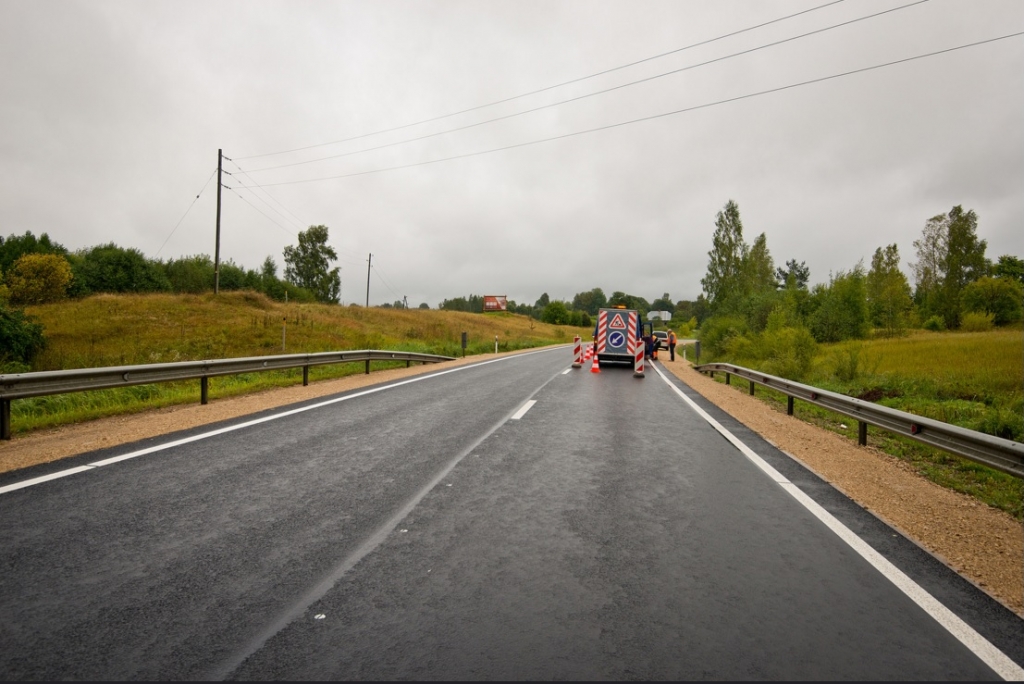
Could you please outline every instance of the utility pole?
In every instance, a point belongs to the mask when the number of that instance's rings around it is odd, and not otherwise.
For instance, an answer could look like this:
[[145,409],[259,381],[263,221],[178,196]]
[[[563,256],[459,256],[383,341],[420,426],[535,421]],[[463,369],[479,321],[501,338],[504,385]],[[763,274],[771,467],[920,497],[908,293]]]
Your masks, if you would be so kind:
[[372,253],[370,253],[368,260],[367,282],[366,295],[366,307],[369,308],[369,302],[370,280],[370,271],[372,263]]
[[214,291],[215,295],[219,293],[219,261],[220,239],[221,201],[222,185],[222,149],[218,149],[217,186],[216,226],[216,239],[215,252],[214,275]]
[[404,309],[408,309],[408,301],[407,296],[403,296],[403,307]]

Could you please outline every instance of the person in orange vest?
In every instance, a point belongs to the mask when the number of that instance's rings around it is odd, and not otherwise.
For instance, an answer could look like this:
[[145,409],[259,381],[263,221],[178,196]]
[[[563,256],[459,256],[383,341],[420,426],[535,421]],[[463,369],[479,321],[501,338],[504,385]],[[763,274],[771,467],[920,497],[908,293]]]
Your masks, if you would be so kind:
[[674,362],[675,358],[675,350],[677,342],[677,338],[673,330],[670,329],[668,332],[668,343],[670,354],[670,361]]

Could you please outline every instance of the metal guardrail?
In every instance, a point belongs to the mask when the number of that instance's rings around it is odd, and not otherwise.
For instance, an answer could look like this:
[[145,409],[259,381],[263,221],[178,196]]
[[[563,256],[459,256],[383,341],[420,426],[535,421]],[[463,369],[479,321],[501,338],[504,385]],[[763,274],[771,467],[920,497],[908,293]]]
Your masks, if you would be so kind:
[[201,403],[208,404],[208,378],[218,376],[303,367],[303,385],[308,385],[309,366],[365,361],[365,373],[370,373],[370,361],[405,361],[408,367],[412,362],[433,363],[454,360],[454,357],[408,352],[396,352],[377,350],[347,351],[295,354],[228,359],[51,371],[0,375],[0,439],[11,440],[11,400],[91,390],[194,379],[200,379]]
[[849,417],[859,422],[858,443],[866,446],[868,425],[872,425],[986,465],[1019,478],[1024,478],[1024,444],[908,413],[862,400],[726,363],[709,363],[693,367],[712,376],[717,372],[726,373],[726,384],[730,384],[732,374],[749,381],[749,393],[753,396],[755,385],[759,384],[787,395],[787,414],[793,415],[794,399],[799,399]]

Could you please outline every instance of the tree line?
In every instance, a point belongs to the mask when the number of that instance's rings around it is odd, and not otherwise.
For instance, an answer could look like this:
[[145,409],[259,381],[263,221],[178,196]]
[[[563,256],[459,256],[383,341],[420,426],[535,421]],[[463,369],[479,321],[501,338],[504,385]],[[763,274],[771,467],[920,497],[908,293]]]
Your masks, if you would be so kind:
[[[72,252],[43,233],[38,237],[28,231],[21,235],[0,236],[0,370],[26,363],[45,344],[41,327],[27,318],[20,307],[49,303],[101,293],[178,293],[199,294],[213,291],[215,280],[214,262],[209,255],[201,254],[165,260],[149,259],[138,249],[122,247],[112,242]],[[299,233],[297,245],[284,247],[284,274],[279,278],[277,262],[269,255],[258,269],[247,269],[229,260],[219,264],[216,277],[220,290],[253,290],[279,301],[314,302],[338,302],[340,291],[340,269],[331,266],[338,256],[328,243],[329,231],[326,226],[317,225]]]
[[897,243],[877,247],[867,269],[861,260],[851,268],[830,274],[829,281],[809,287],[810,271],[805,263],[789,259],[784,267],[775,267],[764,232],[747,244],[738,205],[731,199],[717,215],[706,274],[701,280],[703,291],[693,307],[700,322],[701,339],[711,356],[759,363],[765,371],[797,379],[808,370],[817,344],[865,338],[871,335],[898,336],[913,328],[978,331],[1018,323],[1024,318],[1024,261],[1014,255],[1003,255],[994,263],[986,257],[987,242],[977,236],[978,215],[960,206],[926,220],[921,237],[913,242],[917,260],[909,266],[915,282],[913,288],[900,267],[901,259]]

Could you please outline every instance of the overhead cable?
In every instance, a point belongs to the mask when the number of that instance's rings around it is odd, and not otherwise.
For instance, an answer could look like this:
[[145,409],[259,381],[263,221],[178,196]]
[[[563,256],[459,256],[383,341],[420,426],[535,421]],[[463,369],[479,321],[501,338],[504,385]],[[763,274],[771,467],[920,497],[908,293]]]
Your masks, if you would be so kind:
[[693,106],[606,125],[530,141],[435,159],[357,172],[320,177],[263,184],[267,186],[288,185],[354,177],[428,165],[530,146],[606,130],[708,108],[819,83],[945,54],[960,50],[992,43],[1024,35],[1022,31],[957,46],[830,75]]
[[195,197],[186,210],[162,244],[155,256],[159,256],[160,253],[186,217],[194,205],[203,193],[217,171],[216,167],[215,167],[197,195]]
[[352,141],[371,136],[392,132],[419,125],[433,122],[509,102],[601,76],[697,47],[705,45],[784,21],[844,2],[846,0],[830,0],[832,1],[814,7],[725,34],[597,72],[498,100],[430,118],[337,140],[284,150],[240,157],[239,160],[244,160],[290,153]]
[[436,137],[532,113],[615,91],[712,64],[791,42],[911,7],[929,2],[931,0],[916,0],[910,3],[815,30],[723,56],[604,89],[482,121],[377,146],[327,156],[309,160],[249,170],[253,173],[297,166],[370,152]]

